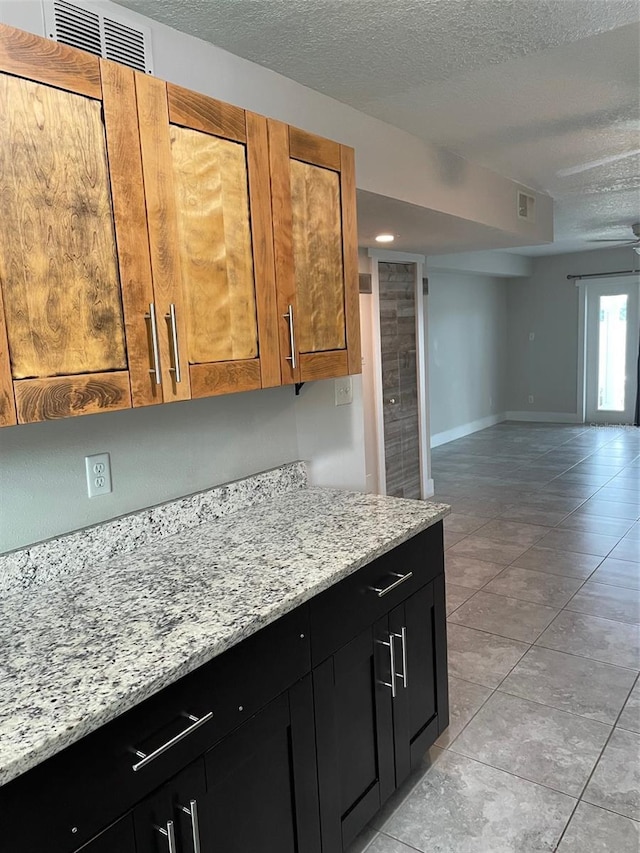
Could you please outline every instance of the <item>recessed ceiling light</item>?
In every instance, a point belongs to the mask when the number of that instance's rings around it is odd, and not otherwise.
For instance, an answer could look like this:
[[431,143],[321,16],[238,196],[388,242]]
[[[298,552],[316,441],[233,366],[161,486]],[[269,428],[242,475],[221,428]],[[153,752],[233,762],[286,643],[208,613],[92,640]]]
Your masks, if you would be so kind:
[[388,243],[394,241],[394,235],[390,234],[380,234],[375,237],[375,241],[382,243]]

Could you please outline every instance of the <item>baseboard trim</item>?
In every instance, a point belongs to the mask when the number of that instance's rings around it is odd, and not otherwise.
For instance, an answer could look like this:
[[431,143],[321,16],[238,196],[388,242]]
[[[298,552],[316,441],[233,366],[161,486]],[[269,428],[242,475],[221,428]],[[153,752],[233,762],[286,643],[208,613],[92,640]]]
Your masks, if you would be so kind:
[[431,440],[431,449],[471,434],[502,422],[507,419],[507,413],[500,413],[482,418],[436,434],[432,435]]
[[542,412],[508,411],[505,416],[505,420],[540,423],[562,423],[579,424],[583,423],[582,417],[575,413],[557,412]]

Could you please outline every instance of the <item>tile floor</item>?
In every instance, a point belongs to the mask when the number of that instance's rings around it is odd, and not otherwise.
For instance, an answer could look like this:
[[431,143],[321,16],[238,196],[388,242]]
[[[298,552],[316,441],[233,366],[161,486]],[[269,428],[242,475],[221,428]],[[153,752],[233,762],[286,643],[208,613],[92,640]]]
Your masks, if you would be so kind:
[[640,849],[640,455],[640,430],[504,423],[435,449],[432,455],[437,497],[453,505],[445,525],[451,724],[416,771],[351,848],[350,853],[502,853],[638,853]]

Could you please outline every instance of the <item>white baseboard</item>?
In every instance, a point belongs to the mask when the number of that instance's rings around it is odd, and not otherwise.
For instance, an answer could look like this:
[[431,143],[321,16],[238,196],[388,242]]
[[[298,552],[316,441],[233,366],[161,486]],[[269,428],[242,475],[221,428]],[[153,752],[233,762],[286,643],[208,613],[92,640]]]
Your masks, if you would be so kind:
[[439,433],[431,436],[431,448],[437,447],[499,423],[507,419],[507,413],[500,413],[482,418]]
[[582,419],[577,413],[547,412],[507,411],[504,419],[511,421],[518,421],[540,423],[566,423],[577,424],[584,423]]

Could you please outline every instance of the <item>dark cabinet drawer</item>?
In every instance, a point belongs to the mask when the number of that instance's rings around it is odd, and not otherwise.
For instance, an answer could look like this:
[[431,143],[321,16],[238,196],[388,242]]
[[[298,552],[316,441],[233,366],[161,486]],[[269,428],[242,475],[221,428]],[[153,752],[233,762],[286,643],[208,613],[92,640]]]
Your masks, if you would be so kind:
[[311,654],[314,667],[347,643],[362,631],[425,584],[444,571],[442,522],[439,522],[380,557],[315,598],[310,603],[310,612],[312,643]]
[[[66,853],[77,848],[246,720],[310,671],[308,608],[303,606],[277,621],[37,767],[0,789],[0,813],[14,814],[15,818],[6,828],[8,849],[28,853]],[[173,745],[142,766],[133,769],[142,759],[140,752],[150,756],[171,741]],[[33,803],[37,803],[38,822],[30,820]]]

